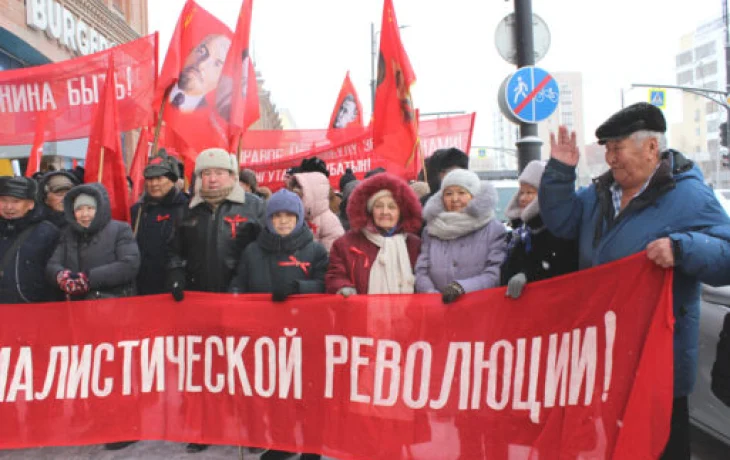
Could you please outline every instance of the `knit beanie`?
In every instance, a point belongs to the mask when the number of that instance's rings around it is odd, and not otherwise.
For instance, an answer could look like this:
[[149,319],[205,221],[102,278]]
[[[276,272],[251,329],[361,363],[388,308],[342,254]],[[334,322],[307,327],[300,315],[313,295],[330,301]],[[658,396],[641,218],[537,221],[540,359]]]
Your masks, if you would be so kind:
[[450,186],[458,186],[468,191],[472,196],[476,196],[479,192],[481,188],[481,182],[477,174],[472,171],[464,169],[454,169],[447,174],[442,180],[441,189],[443,190]]
[[538,160],[534,160],[529,162],[520,175],[518,181],[521,183],[527,184],[539,189],[541,178],[545,168],[544,162]]
[[369,211],[371,213],[376,201],[380,198],[385,197],[393,197],[392,192],[387,189],[382,189],[374,193],[367,201],[366,205],[368,213]]
[[298,231],[304,224],[304,207],[302,202],[298,195],[286,189],[281,189],[272,195],[268,200],[266,206],[266,226],[272,234],[277,234],[272,224],[272,215],[278,212],[287,212],[297,215],[297,222],[294,231]]
[[206,169],[224,169],[229,171],[234,174],[238,173],[238,168],[236,164],[235,157],[229,154],[226,150],[219,148],[211,148],[201,151],[196,160],[195,167],[195,174],[199,174]]
[[97,209],[97,204],[95,198],[88,194],[80,193],[74,201],[74,211],[83,206],[89,206]]

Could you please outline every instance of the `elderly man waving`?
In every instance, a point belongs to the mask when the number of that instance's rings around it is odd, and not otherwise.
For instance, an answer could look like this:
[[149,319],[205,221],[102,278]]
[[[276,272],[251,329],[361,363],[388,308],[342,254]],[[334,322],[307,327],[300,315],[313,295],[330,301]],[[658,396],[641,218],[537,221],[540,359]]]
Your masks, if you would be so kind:
[[662,459],[690,459],[687,397],[694,385],[697,363],[700,291],[700,282],[715,285],[730,284],[730,220],[704,180],[700,169],[679,152],[666,148],[666,122],[661,111],[650,104],[638,103],[621,110],[612,116],[596,130],[596,137],[606,148],[606,161],[610,169],[587,188],[575,191],[575,169],[579,156],[574,133],[569,134],[565,127],[560,127],[557,140],[551,134],[551,158],[546,167],[538,195],[545,224],[558,237],[579,240],[580,269],[607,263],[646,250],[649,259],[664,268],[674,267],[674,394],[670,438],[663,454]]

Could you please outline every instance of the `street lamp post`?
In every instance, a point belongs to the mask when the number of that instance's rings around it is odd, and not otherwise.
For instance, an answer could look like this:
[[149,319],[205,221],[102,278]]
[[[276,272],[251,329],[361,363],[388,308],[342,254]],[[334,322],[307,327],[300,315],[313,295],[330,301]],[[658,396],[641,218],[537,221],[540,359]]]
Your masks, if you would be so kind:
[[[371,112],[374,111],[375,98],[376,88],[376,78],[375,74],[376,70],[376,60],[377,46],[376,39],[377,35],[381,33],[381,31],[375,31],[375,24],[371,21],[371,79],[370,83],[371,91]],[[404,29],[409,27],[409,25],[401,25],[398,29]]]

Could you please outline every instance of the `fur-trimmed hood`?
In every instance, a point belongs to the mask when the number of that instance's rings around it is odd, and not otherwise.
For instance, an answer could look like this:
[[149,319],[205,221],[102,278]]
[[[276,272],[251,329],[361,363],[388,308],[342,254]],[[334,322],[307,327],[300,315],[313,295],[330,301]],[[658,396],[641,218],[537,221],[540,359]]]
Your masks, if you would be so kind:
[[520,220],[523,222],[528,223],[540,214],[539,203],[537,196],[535,198],[530,204],[523,209],[520,209],[519,204],[519,189],[510,201],[505,211],[505,216],[511,221]]
[[[488,181],[481,181],[480,191],[473,198],[468,204],[464,212],[474,218],[480,220],[487,219],[494,216],[496,205],[498,201],[498,196],[495,186]],[[441,214],[446,211],[443,202],[443,190],[440,190],[429,199],[424,208],[423,213],[424,220],[428,223]]]
[[302,199],[304,207],[306,220],[309,220],[329,210],[329,199],[330,183],[328,178],[323,174],[319,172],[307,172],[294,174],[293,176],[302,189],[303,194]]
[[399,207],[401,223],[401,227],[404,232],[418,234],[422,225],[422,210],[419,199],[406,182],[397,176],[387,173],[383,173],[374,175],[360,183],[354,190],[348,200],[347,213],[351,229],[360,230],[366,227],[371,218],[367,210],[367,201],[372,195],[381,190],[386,189],[390,191]]
[[[107,191],[103,185],[99,183],[89,183],[75,186],[68,192],[64,198],[64,214],[69,225],[76,233],[94,235],[105,227],[111,220],[111,211],[110,202]],[[76,220],[74,213],[74,200],[81,194],[86,194],[92,196],[96,202],[96,213],[91,223],[88,228],[81,226]]]

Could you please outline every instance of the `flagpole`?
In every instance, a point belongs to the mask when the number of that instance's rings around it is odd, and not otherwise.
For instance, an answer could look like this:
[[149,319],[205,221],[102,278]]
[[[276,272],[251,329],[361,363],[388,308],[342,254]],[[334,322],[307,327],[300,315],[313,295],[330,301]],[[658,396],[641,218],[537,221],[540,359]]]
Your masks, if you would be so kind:
[[157,156],[157,146],[161,128],[163,113],[164,115],[165,103],[174,85],[175,84],[171,84],[165,91],[162,100],[161,105],[158,112],[157,122],[156,123],[153,142],[151,151],[153,156]]
[[102,146],[101,148],[100,161],[98,173],[98,183],[102,183],[103,176],[104,158],[105,152],[105,148]]
[[241,132],[238,138],[237,151],[238,164],[238,168],[240,169],[242,161],[242,154],[241,156],[242,148],[242,140],[243,132]]

